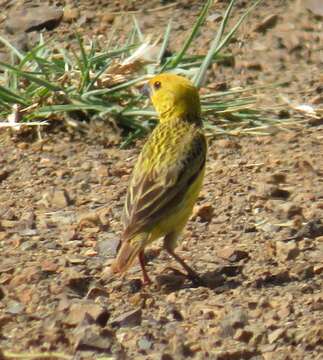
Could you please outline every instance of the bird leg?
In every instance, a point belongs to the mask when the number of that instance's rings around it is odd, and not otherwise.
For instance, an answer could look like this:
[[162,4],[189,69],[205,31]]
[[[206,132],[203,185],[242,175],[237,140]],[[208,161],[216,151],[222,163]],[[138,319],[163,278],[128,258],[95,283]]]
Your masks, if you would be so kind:
[[174,244],[174,240],[173,239],[174,235],[170,234],[165,236],[164,241],[164,247],[167,252],[182,266],[187,273],[187,275],[186,275],[194,284],[199,285],[205,285],[205,283],[201,277],[178,255],[175,253],[172,244]]
[[144,253],[145,252],[141,251],[139,253],[139,262],[142,270],[143,276],[143,283],[144,285],[148,285],[151,284],[151,280],[146,270],[145,265]]

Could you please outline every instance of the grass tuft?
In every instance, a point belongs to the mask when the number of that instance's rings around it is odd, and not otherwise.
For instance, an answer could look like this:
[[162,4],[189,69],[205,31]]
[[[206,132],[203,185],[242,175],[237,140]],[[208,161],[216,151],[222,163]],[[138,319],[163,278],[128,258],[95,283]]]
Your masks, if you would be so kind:
[[[207,0],[182,48],[178,53],[167,55],[167,47],[171,38],[171,20],[168,24],[162,37],[153,43],[144,36],[136,19],[133,14],[133,27],[125,44],[121,46],[108,38],[108,47],[100,45],[98,41],[87,41],[76,34],[77,47],[65,49],[53,41],[45,42],[41,35],[37,46],[25,53],[21,52],[1,36],[0,41],[5,45],[15,60],[13,64],[0,62],[0,126],[17,128],[17,118],[21,126],[31,124],[47,125],[52,121],[64,121],[68,124],[72,117],[74,125],[89,122],[93,117],[114,123],[124,130],[125,139],[122,145],[126,146],[135,139],[150,131],[153,126],[156,114],[138,90],[138,86],[154,74],[166,71],[184,74],[192,79],[199,88],[203,85],[206,73],[211,64],[231,55],[228,51],[224,52],[242,22],[261,0],[257,0],[248,8],[237,22],[230,29],[228,24],[235,0],[231,0],[224,14],[218,31],[206,55],[189,55],[188,51],[203,25],[212,1]],[[215,134],[229,134],[233,135],[252,134],[260,135],[270,133],[273,126],[281,124],[282,120],[272,118],[261,109],[255,107],[257,98],[254,88],[248,89],[233,89],[223,92],[209,92],[201,95],[202,106],[206,127],[211,137]]]

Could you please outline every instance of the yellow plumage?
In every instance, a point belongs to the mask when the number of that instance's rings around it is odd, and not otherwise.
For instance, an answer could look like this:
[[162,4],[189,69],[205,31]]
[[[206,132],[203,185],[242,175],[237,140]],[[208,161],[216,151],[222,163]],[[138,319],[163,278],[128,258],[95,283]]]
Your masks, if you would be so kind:
[[164,237],[164,247],[185,269],[190,277],[196,278],[197,274],[181,259],[174,252],[178,237],[190,216],[202,185],[204,174],[206,154],[206,141],[202,129],[202,122],[200,116],[200,104],[198,91],[187,78],[172,74],[160,74],[151,79],[146,85],[155,108],[159,116],[159,123],[152,133],[144,146],[135,166],[126,199],[124,213],[124,224],[125,228],[120,249],[112,266],[113,272],[125,272],[138,256],[143,270],[145,283],[150,281],[144,267],[143,254],[145,247],[158,238]]

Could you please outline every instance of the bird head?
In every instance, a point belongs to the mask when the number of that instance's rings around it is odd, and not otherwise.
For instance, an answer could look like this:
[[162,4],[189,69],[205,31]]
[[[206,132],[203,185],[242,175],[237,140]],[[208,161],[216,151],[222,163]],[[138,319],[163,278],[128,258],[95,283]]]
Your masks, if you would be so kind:
[[191,81],[184,77],[174,74],[168,73],[164,73],[156,76],[149,80],[144,87],[144,92],[148,94],[159,116],[161,122],[176,118],[180,118],[191,122],[200,123],[200,114],[201,110],[198,89],[193,85]]

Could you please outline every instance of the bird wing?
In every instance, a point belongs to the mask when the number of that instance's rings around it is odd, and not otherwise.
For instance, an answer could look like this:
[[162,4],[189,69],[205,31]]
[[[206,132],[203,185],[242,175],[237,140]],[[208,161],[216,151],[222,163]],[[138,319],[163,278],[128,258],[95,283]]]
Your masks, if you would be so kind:
[[124,212],[124,220],[125,228],[123,240],[129,239],[137,234],[151,229],[173,209],[181,203],[189,187],[199,175],[205,164],[206,152],[206,140],[202,132],[196,130],[193,135],[181,138],[179,144],[169,143],[164,144],[162,158],[169,161],[157,161],[155,165],[147,168],[147,164],[154,162],[156,154],[152,153],[150,143],[154,143],[155,139],[151,138],[147,143],[142,152],[135,167],[133,175],[127,195]]

